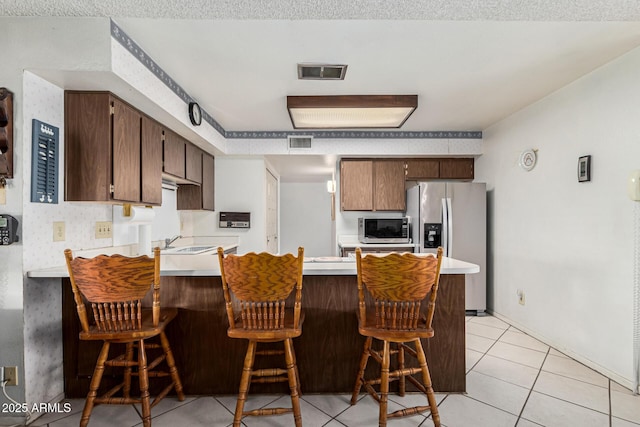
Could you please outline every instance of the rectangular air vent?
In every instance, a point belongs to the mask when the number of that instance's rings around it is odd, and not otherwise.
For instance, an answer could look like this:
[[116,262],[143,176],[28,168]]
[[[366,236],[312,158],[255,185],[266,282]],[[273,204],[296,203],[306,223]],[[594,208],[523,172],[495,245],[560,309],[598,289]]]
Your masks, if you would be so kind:
[[347,68],[347,65],[341,64],[298,64],[298,79],[325,80],[344,80]]
[[312,142],[313,136],[300,136],[290,135],[289,137],[288,135],[289,148],[311,148],[311,144]]
[[31,202],[51,204],[58,204],[58,163],[59,129],[56,127],[33,119],[32,126],[32,163],[31,186]]

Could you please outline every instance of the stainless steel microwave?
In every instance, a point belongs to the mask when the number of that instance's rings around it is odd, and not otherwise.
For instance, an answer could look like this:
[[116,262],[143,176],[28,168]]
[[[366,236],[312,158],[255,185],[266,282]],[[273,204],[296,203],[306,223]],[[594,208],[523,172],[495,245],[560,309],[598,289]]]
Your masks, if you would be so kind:
[[410,243],[410,221],[409,217],[400,217],[398,218],[358,218],[358,238],[361,243]]

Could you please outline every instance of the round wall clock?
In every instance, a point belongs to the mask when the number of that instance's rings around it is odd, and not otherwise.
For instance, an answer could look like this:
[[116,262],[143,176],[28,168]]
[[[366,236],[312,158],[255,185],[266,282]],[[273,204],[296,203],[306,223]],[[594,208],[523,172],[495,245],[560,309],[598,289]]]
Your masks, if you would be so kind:
[[190,102],[189,105],[189,116],[191,123],[195,126],[199,126],[201,123],[202,119],[202,115],[201,110],[199,106],[196,102]]
[[527,171],[532,170],[535,166],[537,158],[536,152],[532,149],[527,149],[522,152],[519,159],[519,166],[523,169]]

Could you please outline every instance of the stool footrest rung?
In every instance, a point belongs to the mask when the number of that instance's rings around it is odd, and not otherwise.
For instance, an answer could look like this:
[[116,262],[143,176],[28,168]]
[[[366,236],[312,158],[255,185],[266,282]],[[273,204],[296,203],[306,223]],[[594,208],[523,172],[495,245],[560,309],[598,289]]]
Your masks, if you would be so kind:
[[392,413],[387,414],[387,418],[396,418],[414,415],[419,414],[426,411],[430,411],[430,406],[418,406],[412,407],[396,411]]
[[263,408],[245,412],[243,412],[243,416],[255,416],[274,415],[278,415],[285,414],[294,412],[292,408]]
[[417,352],[412,348],[408,346],[404,343],[401,343],[400,346],[401,347],[403,348],[405,352],[410,354],[412,356],[417,359]]
[[141,398],[111,397],[106,397],[96,397],[94,401],[94,405],[103,404],[119,405],[132,404],[141,404]]
[[407,380],[410,382],[417,388],[422,392],[426,394],[428,393],[426,387],[420,382],[416,379],[408,375]]
[[[170,376],[170,373],[162,371],[149,371],[146,375],[150,378],[157,378]],[[137,372],[132,372],[131,375],[134,376],[139,377],[139,373]]]
[[421,372],[421,368],[417,367],[413,367],[415,368],[405,368],[400,370],[396,370],[389,373],[390,380],[392,378],[399,378],[404,376],[405,377],[410,378],[410,376]]
[[287,382],[289,379],[285,376],[270,376],[268,377],[263,377],[254,379],[250,379],[252,383],[270,383]]
[[165,360],[166,356],[163,354],[156,358],[150,363],[148,364],[147,369],[150,371],[154,369],[156,367],[163,361]]
[[166,397],[170,390],[174,387],[174,383],[172,382],[162,390],[154,399],[151,403],[149,408],[153,408],[156,405],[165,397]]
[[138,362],[133,360],[129,361],[125,359],[124,360],[124,356],[119,356],[119,357],[105,361],[105,366],[118,367],[133,367],[138,366]]
[[287,370],[280,368],[268,368],[264,369],[260,369],[252,371],[251,374],[252,376],[263,377],[267,377],[278,376],[282,375],[287,374]]
[[363,385],[369,394],[379,403],[380,403],[380,397],[377,392],[371,385],[369,382],[365,382]]
[[284,355],[284,351],[282,350],[257,350],[256,353],[256,355],[268,356],[280,355]]

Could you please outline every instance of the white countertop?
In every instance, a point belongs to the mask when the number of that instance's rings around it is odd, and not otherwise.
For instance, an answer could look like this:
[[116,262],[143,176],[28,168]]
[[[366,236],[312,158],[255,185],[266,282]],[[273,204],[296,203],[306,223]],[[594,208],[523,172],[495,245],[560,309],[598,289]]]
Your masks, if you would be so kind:
[[[215,250],[203,254],[193,255],[161,255],[161,276],[220,276],[217,256]],[[305,259],[303,275],[356,275],[356,266],[354,258],[317,257]],[[441,274],[468,274],[477,273],[481,270],[478,265],[450,258],[444,257],[441,266]],[[31,270],[26,275],[31,278],[57,278],[68,277],[67,266]],[[336,262],[324,262],[329,259]]]

